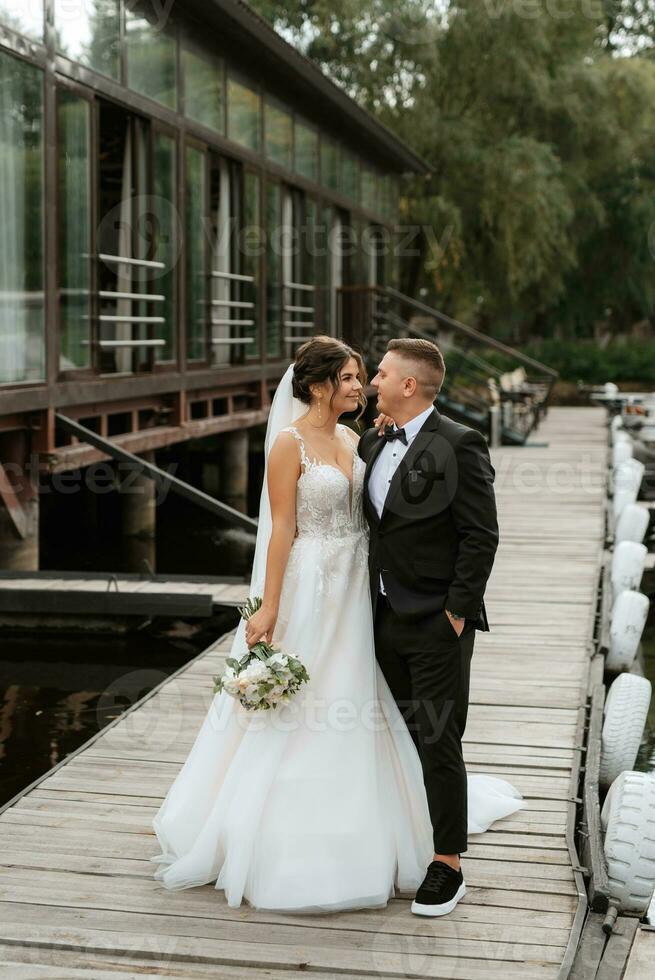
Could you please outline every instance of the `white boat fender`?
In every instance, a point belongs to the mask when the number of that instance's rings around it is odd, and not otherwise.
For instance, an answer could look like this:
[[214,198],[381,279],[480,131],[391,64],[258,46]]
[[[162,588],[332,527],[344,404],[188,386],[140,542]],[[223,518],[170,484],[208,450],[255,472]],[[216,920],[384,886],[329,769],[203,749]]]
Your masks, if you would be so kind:
[[647,719],[650,704],[652,688],[650,681],[644,677],[636,674],[622,673],[611,684],[604,706],[604,719],[601,740],[601,755],[599,781],[602,787],[609,787],[622,771],[633,770],[638,753]]
[[604,831],[604,849],[608,867],[610,901],[620,912],[644,915],[648,910],[655,888],[655,777],[650,773],[631,771],[621,773],[613,783],[606,797],[601,813],[601,825]]
[[631,441],[621,440],[616,442],[612,448],[612,464],[615,469],[622,461],[632,458],[633,453]]
[[613,475],[614,490],[631,489],[635,489],[638,493],[645,473],[645,465],[637,459],[632,458],[624,460],[615,468]]
[[606,670],[617,672],[628,669],[634,660],[649,611],[649,600],[647,596],[640,592],[629,590],[623,590],[616,598],[610,616],[610,636],[609,649],[606,659]]
[[616,525],[615,536],[615,540],[618,544],[623,541],[631,541],[639,543],[643,541],[645,535],[649,524],[649,513],[646,508],[637,503],[624,505]]
[[614,596],[624,590],[638,590],[640,586],[648,550],[644,544],[628,540],[618,543],[612,555],[611,572],[611,579]]
[[625,507],[636,503],[638,490],[632,487],[627,487],[620,489],[615,489],[612,501],[612,507],[615,520],[618,520]]

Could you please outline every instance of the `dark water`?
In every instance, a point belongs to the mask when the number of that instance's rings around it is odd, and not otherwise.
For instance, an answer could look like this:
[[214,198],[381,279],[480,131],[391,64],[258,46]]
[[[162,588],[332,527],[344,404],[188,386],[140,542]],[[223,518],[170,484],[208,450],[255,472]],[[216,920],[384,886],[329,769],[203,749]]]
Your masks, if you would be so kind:
[[[2,805],[95,734],[101,728],[224,633],[237,626],[238,611],[227,610],[207,623],[197,625],[159,621],[153,626],[124,635],[59,635],[52,633],[3,636],[0,663],[0,799]],[[121,536],[122,502],[114,483],[121,470],[114,464],[103,463],[62,480],[44,477],[40,490],[40,569],[47,571],[141,572],[149,568],[159,574],[249,577],[254,550],[255,534],[236,529],[173,492],[166,493],[156,506],[156,535],[153,541],[131,541]],[[211,439],[191,441],[156,452],[156,465],[212,495],[213,487],[202,485],[207,463],[220,459],[220,443]],[[248,470],[248,495],[242,507],[251,517],[257,515],[263,476],[262,442],[265,426],[252,431]]]
[[[0,807],[86,741],[128,707],[238,623],[238,611],[227,609],[205,623],[157,620],[152,625],[124,634],[58,633],[41,631],[23,635],[3,633],[0,657]],[[57,493],[56,484],[47,486],[41,498],[41,570],[119,572],[144,570],[144,558],[156,573],[243,577],[250,574],[255,536],[230,527],[208,512],[170,492],[156,507],[156,539],[142,542],[121,538],[121,499],[116,490],[93,494],[82,481],[77,493]],[[158,454],[157,463],[165,468],[174,461],[176,474],[200,489],[202,456],[183,451]],[[261,486],[261,460],[253,453],[247,511],[256,514]]]
[[[156,536],[154,541],[140,541],[121,536],[122,502],[120,493],[110,485],[105,488],[104,471],[121,478],[123,472],[114,465],[104,463],[95,469],[88,467],[77,482],[71,480],[73,492],[62,492],[56,477],[43,480],[40,499],[41,513],[40,566],[42,570],[134,572],[143,571],[143,558],[157,574],[180,574],[245,576],[249,574],[254,548],[255,534],[235,528],[208,511],[169,490],[156,499]],[[156,465],[197,488],[212,493],[211,488],[203,486],[202,462],[211,457],[193,452],[185,445],[156,453]],[[248,497],[243,508],[249,516],[257,516],[263,475],[262,453],[252,452],[249,463]]]
[[204,649],[216,638],[234,627],[238,619],[237,611],[226,611],[193,635],[179,638],[142,631],[123,636],[91,636],[76,634],[31,636],[7,635],[3,637],[0,668],[0,807],[94,735],[107,724]]

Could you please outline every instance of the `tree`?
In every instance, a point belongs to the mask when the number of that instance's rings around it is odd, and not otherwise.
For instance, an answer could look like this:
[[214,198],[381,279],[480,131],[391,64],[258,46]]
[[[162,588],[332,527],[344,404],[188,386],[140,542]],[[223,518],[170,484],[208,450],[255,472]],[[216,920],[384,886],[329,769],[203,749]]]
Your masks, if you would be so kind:
[[[435,14],[435,4],[414,0],[339,0],[302,0],[283,5],[264,0],[265,13],[335,79],[430,163],[431,177],[406,181],[402,201],[402,221],[423,228],[421,255],[402,259],[403,289],[413,294],[421,287],[438,308],[501,335],[522,341],[534,334],[589,332],[595,320],[609,318],[617,329],[653,313],[652,265],[655,247],[655,155],[651,134],[655,125],[655,60],[630,56],[633,49],[645,50],[653,17],[645,0],[598,0],[598,6],[554,4],[541,0],[453,0]],[[628,31],[645,42],[621,48],[616,40]],[[639,8],[642,20],[630,19],[630,11]]]

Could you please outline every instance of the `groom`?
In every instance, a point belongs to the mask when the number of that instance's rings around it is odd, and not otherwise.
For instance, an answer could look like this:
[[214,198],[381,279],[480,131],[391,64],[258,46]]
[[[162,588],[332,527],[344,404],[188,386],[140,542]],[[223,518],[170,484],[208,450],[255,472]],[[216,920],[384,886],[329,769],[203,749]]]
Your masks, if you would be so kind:
[[433,831],[434,855],[411,909],[417,915],[438,916],[450,913],[466,890],[458,856],[467,849],[467,778],[461,744],[467,718],[470,666],[476,629],[489,630],[483,597],[499,540],[493,484],[495,474],[483,435],[438,413],[433,404],[444,380],[445,366],[439,347],[425,339],[391,339],[371,383],[377,391],[377,409],[395,420],[393,428],[367,430],[359,441],[359,454],[367,464],[364,479],[364,504],[370,529],[369,567],[377,660],[408,726],[420,756]]

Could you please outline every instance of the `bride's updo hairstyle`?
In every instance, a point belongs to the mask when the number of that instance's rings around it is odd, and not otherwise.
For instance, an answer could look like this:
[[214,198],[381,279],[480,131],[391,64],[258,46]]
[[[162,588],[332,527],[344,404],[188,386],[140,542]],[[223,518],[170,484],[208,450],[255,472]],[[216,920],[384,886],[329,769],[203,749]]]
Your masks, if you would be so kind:
[[[361,354],[339,339],[325,335],[317,335],[308,340],[299,347],[295,355],[292,384],[294,397],[310,406],[312,398],[311,386],[329,381],[333,390],[330,399],[330,410],[336,392],[340,385],[340,373],[344,365],[350,358],[354,358],[357,363],[362,388],[366,387],[367,379],[366,369]],[[360,419],[367,405],[367,400],[362,389],[358,403],[361,409],[355,421]]]

